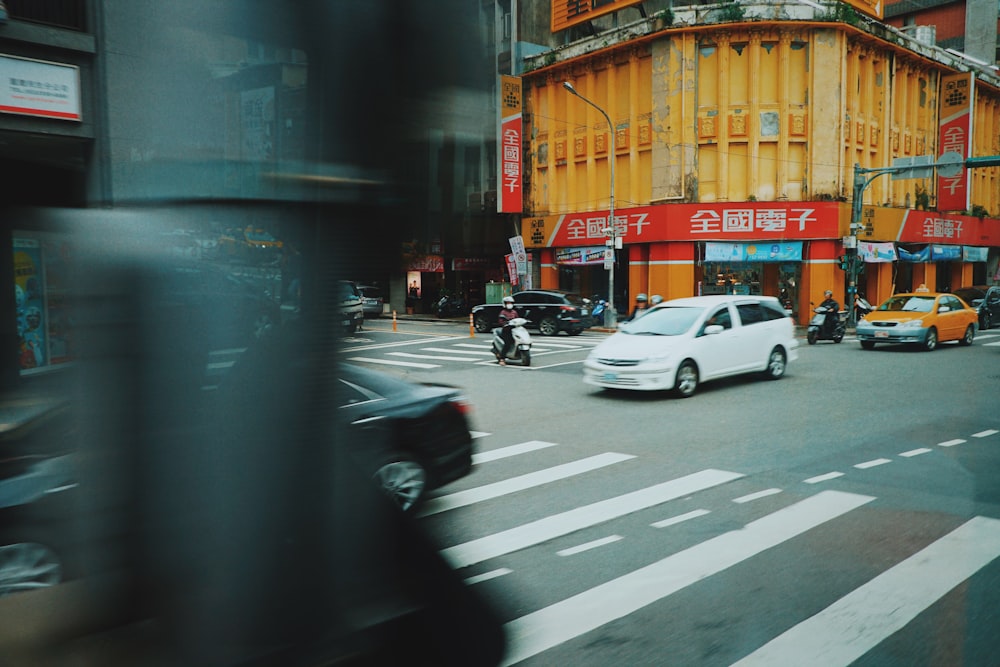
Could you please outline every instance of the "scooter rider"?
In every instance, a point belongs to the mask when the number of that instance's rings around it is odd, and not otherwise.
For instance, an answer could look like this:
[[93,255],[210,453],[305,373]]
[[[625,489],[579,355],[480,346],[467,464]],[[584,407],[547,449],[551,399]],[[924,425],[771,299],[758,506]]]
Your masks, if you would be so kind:
[[520,317],[519,313],[514,309],[514,300],[512,296],[505,296],[502,301],[503,307],[498,316],[498,321],[501,327],[501,337],[503,341],[503,348],[498,363],[503,366],[506,365],[506,357],[513,343],[513,335],[510,324],[511,320]]
[[837,323],[839,316],[839,303],[833,297],[833,292],[827,289],[824,293],[825,300],[819,306],[826,309],[823,332],[825,337],[830,335]]

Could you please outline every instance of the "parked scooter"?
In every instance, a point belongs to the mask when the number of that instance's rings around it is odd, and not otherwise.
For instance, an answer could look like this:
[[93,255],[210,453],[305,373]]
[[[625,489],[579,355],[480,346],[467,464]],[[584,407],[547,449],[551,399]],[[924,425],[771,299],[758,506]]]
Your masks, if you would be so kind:
[[459,295],[444,295],[439,299],[435,305],[436,314],[439,318],[459,316],[467,314],[469,310],[464,298]]
[[832,325],[827,325],[827,314],[833,312],[832,308],[821,306],[814,308],[814,315],[807,328],[807,338],[808,344],[813,345],[819,340],[831,340],[835,343],[840,343],[845,335],[848,311],[844,310],[837,311],[837,318]]
[[[529,320],[518,317],[510,320],[508,325],[511,329],[513,342],[504,359],[509,360],[519,361],[521,366],[528,367],[531,363],[531,338],[525,326]],[[504,344],[501,334],[502,327],[493,328],[492,351],[499,362]]]
[[607,301],[603,299],[598,298],[595,296],[593,300],[593,306],[591,310],[591,319],[593,326],[604,326],[605,314],[607,306]]

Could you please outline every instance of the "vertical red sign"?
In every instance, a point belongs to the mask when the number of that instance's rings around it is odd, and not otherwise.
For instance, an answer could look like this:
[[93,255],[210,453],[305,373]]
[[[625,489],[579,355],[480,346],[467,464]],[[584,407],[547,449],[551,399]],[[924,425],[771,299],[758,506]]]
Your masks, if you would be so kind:
[[[960,154],[963,160],[970,157],[971,149],[971,134],[974,93],[974,78],[972,73],[960,73],[942,77],[942,84],[939,108],[939,155],[951,152]],[[969,209],[969,197],[968,170],[963,167],[957,175],[950,177],[938,177],[937,211],[960,211]]]
[[510,212],[518,213],[523,211],[522,196],[522,121],[521,108],[522,96],[521,79],[517,77],[500,75],[500,118],[497,155],[499,163],[497,209],[499,213]]

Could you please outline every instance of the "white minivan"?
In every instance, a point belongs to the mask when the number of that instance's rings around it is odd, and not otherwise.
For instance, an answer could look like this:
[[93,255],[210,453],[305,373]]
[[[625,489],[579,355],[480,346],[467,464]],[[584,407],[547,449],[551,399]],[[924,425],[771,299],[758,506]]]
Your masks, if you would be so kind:
[[740,295],[711,295],[670,300],[653,307],[637,319],[621,325],[620,329],[593,349],[584,363],[584,383],[604,388],[654,391],[671,389],[681,397],[691,397],[701,382],[738,374],[760,372],[766,379],[778,379],[784,375],[788,363],[798,358],[798,347],[793,320],[776,297]]

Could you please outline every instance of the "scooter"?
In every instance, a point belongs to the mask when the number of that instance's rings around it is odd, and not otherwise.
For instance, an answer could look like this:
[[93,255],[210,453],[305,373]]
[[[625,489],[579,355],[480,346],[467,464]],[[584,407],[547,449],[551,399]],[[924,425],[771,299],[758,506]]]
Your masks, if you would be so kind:
[[608,303],[603,299],[595,299],[591,314],[591,319],[594,326],[604,326],[605,312]]
[[845,335],[846,331],[847,310],[841,310],[837,311],[837,319],[834,325],[830,329],[826,325],[827,312],[833,312],[832,308],[828,308],[823,306],[817,306],[813,312],[815,313],[808,326],[807,331],[807,338],[808,344],[813,345],[819,340],[833,340],[834,343],[840,343]]
[[864,298],[860,296],[856,296],[855,303],[855,307],[856,319],[859,320],[874,310],[874,307]]
[[459,295],[445,295],[438,300],[435,306],[437,317],[441,318],[457,316],[467,314],[469,309],[463,297]]
[[[513,342],[504,359],[519,361],[521,366],[528,367],[531,363],[531,336],[525,328],[528,320],[520,317],[511,319],[508,324],[511,328]],[[495,357],[500,361],[504,343],[501,333],[503,327],[493,328],[492,350]]]

